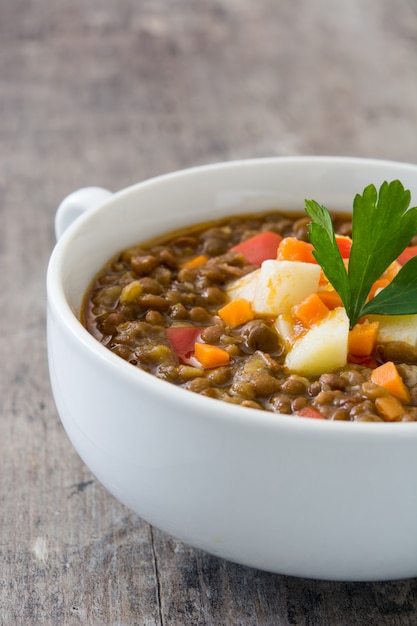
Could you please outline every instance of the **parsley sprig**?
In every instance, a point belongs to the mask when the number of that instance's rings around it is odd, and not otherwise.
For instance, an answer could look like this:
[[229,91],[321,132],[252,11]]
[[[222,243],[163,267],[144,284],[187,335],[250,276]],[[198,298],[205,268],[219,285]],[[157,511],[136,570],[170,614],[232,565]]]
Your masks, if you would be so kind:
[[400,315],[417,313],[417,257],[410,259],[391,282],[373,298],[367,301],[370,290],[374,283],[409,244],[412,238],[417,232],[417,207],[409,208],[411,195],[398,179],[389,183],[384,181],[378,192],[374,185],[367,186],[361,195],[357,194],[353,203],[352,226],[352,246],[347,270],[340,254],[329,210],[313,200],[306,200],[306,211],[312,221],[309,225],[309,238],[314,247],[313,253],[327,278],[339,295],[347,312],[351,329],[365,314]]

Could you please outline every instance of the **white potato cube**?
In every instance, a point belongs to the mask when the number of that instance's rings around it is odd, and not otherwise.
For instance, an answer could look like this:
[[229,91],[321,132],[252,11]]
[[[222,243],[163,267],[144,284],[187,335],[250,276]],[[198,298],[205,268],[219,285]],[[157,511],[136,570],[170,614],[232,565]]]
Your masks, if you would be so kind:
[[259,315],[269,316],[276,316],[282,313],[289,313],[292,307],[300,302],[313,292],[317,292],[320,278],[320,266],[316,264],[292,261],[265,260],[262,264],[256,282],[256,287],[252,305],[254,312]]
[[413,346],[417,346],[417,314],[411,314],[409,315],[373,315],[367,316],[370,321],[377,321],[379,324],[377,339],[378,342],[383,343],[394,341],[398,341],[407,343]]
[[257,279],[261,269],[257,269],[252,272],[232,282],[227,285],[226,290],[228,297],[232,300],[239,298],[243,298],[251,302],[254,297]]
[[295,320],[292,315],[288,314],[281,314],[276,318],[274,326],[277,332],[284,344],[287,351],[294,341],[295,337]]
[[344,307],[339,307],[329,312],[325,318],[313,326],[295,342],[293,346],[286,355],[285,365],[291,373],[295,373],[309,377],[332,371],[344,366],[347,362],[348,346],[349,321]]

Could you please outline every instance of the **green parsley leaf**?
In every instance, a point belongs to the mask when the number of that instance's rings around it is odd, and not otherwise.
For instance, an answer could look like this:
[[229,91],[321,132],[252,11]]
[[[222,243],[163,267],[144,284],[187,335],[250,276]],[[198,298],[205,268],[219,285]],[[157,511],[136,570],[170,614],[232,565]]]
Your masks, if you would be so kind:
[[347,313],[351,329],[364,314],[399,315],[417,313],[417,262],[415,258],[407,262],[392,282],[375,297],[367,303],[369,293],[374,283],[409,244],[412,238],[417,232],[417,207],[409,208],[411,197],[410,192],[404,188],[400,181],[396,180],[389,183],[384,181],[378,192],[374,185],[367,186],[362,194],[357,194],[353,202],[352,225],[352,245],[347,272],[338,248],[330,214],[326,208],[311,200],[306,200],[306,212],[312,220],[309,226],[309,238],[315,249],[313,253],[330,283],[339,294]]
[[408,314],[417,313],[417,256],[409,260],[391,282],[364,306],[362,310],[362,314],[385,314],[389,315]]
[[314,246],[313,254],[327,278],[339,294],[346,310],[350,309],[350,288],[348,275],[337,244],[331,217],[329,211],[323,206],[312,200],[306,200],[306,212],[313,221],[309,225],[309,235],[310,241]]

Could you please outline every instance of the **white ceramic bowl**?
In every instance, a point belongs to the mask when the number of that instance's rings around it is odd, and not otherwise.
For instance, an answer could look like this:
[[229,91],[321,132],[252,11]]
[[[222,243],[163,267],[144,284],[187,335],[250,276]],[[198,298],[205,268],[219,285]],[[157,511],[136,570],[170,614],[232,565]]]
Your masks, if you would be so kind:
[[[67,434],[86,465],[113,495],[147,521],[188,544],[236,562],[282,574],[334,580],[381,580],[417,576],[417,423],[350,423],[309,420],[243,408],[188,392],[137,369],[114,354],[89,335],[78,320],[82,297],[94,276],[114,253],[132,244],[176,228],[230,214],[272,209],[303,210],[305,198],[313,198],[333,209],[350,210],[354,195],[368,185],[399,178],[417,200],[417,165],[372,160],[322,157],[260,159],[211,165],[174,173],[143,182],[114,194],[95,188],[75,192],[61,204],[56,218],[59,240],[50,260],[47,280],[48,302],[48,346],[51,381],[56,404]],[[68,226],[79,212],[85,213]]]

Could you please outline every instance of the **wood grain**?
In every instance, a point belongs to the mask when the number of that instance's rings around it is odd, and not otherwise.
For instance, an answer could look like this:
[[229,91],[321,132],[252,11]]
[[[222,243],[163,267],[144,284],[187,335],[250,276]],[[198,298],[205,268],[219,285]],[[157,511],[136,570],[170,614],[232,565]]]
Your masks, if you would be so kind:
[[417,162],[417,6],[415,0],[337,0],[223,1],[148,0],[71,0],[7,0],[0,5],[0,308],[2,323],[0,397],[0,624],[185,625],[415,625],[417,621],[417,580],[359,584],[303,580],[251,570],[196,551],[146,524],[107,494],[81,462],[68,441],[56,413],[49,386],[45,342],[45,269],[54,243],[53,222],[56,207],[64,196],[80,186],[95,184],[116,190],[141,179],[185,166],[251,156],[299,154],[342,154]]

